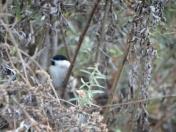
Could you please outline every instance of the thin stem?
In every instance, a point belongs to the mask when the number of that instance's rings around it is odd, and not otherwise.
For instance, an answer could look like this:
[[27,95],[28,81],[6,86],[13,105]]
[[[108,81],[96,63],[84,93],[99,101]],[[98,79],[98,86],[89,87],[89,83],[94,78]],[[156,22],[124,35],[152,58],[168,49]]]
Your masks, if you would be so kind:
[[20,51],[18,47],[18,44],[15,39],[12,33],[11,29],[9,29],[7,25],[2,21],[4,20],[0,20],[0,21],[6,30],[9,34],[11,40],[17,51],[17,53],[19,57],[22,64],[23,69],[25,77],[25,80],[28,85],[31,86],[31,85],[28,79],[26,68],[26,66]]
[[100,38],[97,45],[95,57],[95,61],[98,62],[99,62],[101,54],[100,56],[100,50],[102,46],[103,44],[104,46],[105,34],[105,26],[107,19],[109,9],[109,5],[110,1],[108,0],[106,0],[105,6],[105,10],[102,22],[100,32]]
[[[130,49],[130,46],[131,34],[128,38],[127,43],[128,47],[123,59],[121,64],[116,72],[114,80],[111,88],[111,92],[112,96],[109,96],[108,101],[108,103],[106,104],[111,105],[112,103],[112,101],[116,92],[114,91],[116,91],[116,87],[120,79],[121,74],[123,70],[125,63],[127,59],[127,57],[129,53]],[[104,114],[104,116],[107,122],[107,120],[108,114],[107,114],[109,110],[109,108],[106,108]]]
[[89,27],[94,14],[97,8],[99,3],[101,0],[97,0],[91,12],[86,25],[82,33],[79,38],[79,39],[75,53],[75,54],[72,61],[69,69],[63,84],[63,89],[61,98],[62,97],[64,97],[65,90],[70,76],[75,63],[77,57],[81,46],[85,36],[87,32]]
[[65,35],[65,33],[63,29],[63,21],[61,27],[60,25],[60,30],[61,32],[64,45],[67,57],[70,62],[70,54],[68,46],[66,42]]

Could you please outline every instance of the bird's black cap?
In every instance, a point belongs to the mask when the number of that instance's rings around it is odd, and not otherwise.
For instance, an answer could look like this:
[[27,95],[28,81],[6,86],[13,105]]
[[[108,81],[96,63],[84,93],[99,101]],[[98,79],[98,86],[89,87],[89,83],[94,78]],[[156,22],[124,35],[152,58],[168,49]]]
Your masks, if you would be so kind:
[[69,60],[63,55],[56,55],[51,59],[56,60]]
[[69,60],[63,55],[56,55],[52,57],[51,61],[51,65],[55,65],[54,59],[55,61],[64,60]]

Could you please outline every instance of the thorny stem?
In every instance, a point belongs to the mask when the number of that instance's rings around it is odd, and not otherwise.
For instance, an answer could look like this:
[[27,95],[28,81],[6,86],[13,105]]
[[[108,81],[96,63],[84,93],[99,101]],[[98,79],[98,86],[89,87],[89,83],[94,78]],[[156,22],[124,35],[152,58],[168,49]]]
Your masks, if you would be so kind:
[[61,96],[63,99],[65,91],[65,90],[70,76],[75,63],[77,57],[81,46],[87,31],[90,25],[92,19],[97,7],[98,7],[98,5],[101,0],[97,0],[91,12],[86,25],[81,35],[80,35],[79,39],[75,53],[75,54],[72,61],[68,71],[65,79],[63,84],[63,88]]

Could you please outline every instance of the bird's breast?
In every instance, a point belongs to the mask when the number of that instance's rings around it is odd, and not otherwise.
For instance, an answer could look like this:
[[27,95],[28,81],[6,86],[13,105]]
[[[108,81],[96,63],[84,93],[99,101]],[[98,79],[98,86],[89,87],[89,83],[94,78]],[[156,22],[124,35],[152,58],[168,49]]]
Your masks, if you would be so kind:
[[53,82],[54,87],[57,88],[61,87],[64,80],[66,76],[68,69],[68,68],[61,67],[51,66],[50,66],[49,70],[51,78]]

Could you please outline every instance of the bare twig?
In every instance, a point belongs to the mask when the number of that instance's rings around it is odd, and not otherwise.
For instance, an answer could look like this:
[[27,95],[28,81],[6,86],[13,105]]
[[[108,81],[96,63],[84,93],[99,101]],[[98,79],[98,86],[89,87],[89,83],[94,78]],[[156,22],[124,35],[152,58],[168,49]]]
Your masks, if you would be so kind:
[[108,107],[115,108],[121,106],[135,104],[140,104],[144,102],[147,102],[157,100],[164,98],[168,98],[167,99],[171,98],[175,98],[176,96],[176,95],[166,95],[164,96],[158,97],[154,97],[145,99],[135,100],[122,103],[114,104],[103,106],[101,107],[104,108]]
[[16,104],[21,108],[19,109],[23,109],[22,110],[25,115],[31,122],[32,126],[34,126],[38,132],[39,131],[41,130],[39,129],[37,121],[34,120],[23,107],[23,105],[22,107],[20,103],[19,105],[19,103],[13,95],[12,98]]
[[[44,68],[46,70],[48,66],[49,54],[50,48],[51,46],[50,45],[51,41],[50,40],[49,27],[46,26],[44,30],[45,32],[44,42],[43,47],[44,47],[44,51],[41,55],[39,61],[40,64],[42,68]],[[40,79],[43,80],[43,78]]]
[[9,58],[10,63],[13,68],[13,70],[14,68],[17,73],[18,75],[19,73],[19,75],[23,80],[24,81],[26,82],[26,78],[21,74],[20,73],[20,72],[15,66],[13,63],[13,62],[10,56],[8,50],[9,48],[6,44],[6,49],[5,50],[7,54],[8,60]]
[[86,25],[82,33],[79,38],[79,39],[75,53],[75,54],[72,61],[66,77],[64,81],[63,86],[62,96],[60,97],[64,97],[65,89],[66,87],[70,76],[76,60],[78,54],[83,41],[87,31],[90,25],[92,19],[97,7],[98,7],[98,5],[101,0],[97,0],[91,12]]
[[57,20],[53,22],[52,21],[53,21],[53,17],[51,17],[51,25],[54,26],[51,28],[53,28],[50,33],[50,42],[51,48],[50,46],[51,56],[52,56],[56,55],[58,51],[58,29],[57,28],[59,24],[59,21]]
[[35,59],[36,58],[41,54],[42,51],[43,53],[43,49],[39,51],[39,53],[38,51],[36,55],[35,53],[32,57],[27,53],[22,50],[20,50],[21,53],[29,58],[29,60],[26,64],[28,67],[31,63],[32,61],[35,65],[36,63],[36,66],[42,70],[44,70],[40,65]]
[[105,35],[105,26],[108,14],[109,9],[109,5],[110,1],[108,0],[106,0],[105,6],[105,10],[102,22],[100,32],[100,38],[97,45],[95,57],[95,61],[98,62],[99,62],[100,58],[101,54],[100,56],[100,51],[101,45],[104,45]]
[[67,45],[65,37],[65,33],[63,29],[63,22],[61,22],[62,25],[60,27],[62,37],[64,45],[66,51],[66,55],[69,61],[70,61],[70,54],[69,49]]
[[175,103],[169,107],[165,110],[163,114],[157,123],[154,127],[152,132],[154,132],[158,130],[158,129],[162,124],[163,123],[167,121],[172,118],[175,114],[175,112],[174,108],[176,107],[176,103]]
[[11,40],[15,47],[17,51],[17,53],[19,57],[22,64],[23,69],[25,77],[25,79],[26,83],[30,86],[31,85],[28,79],[26,68],[26,66],[20,51],[19,52],[18,44],[15,39],[12,33],[11,29],[9,29],[7,25],[1,20],[0,21],[6,30],[9,34]]
[[0,13],[0,17],[8,16],[12,17],[10,16],[14,16],[12,14],[8,13]]
[[[116,91],[116,87],[118,83],[122,72],[126,61],[127,59],[128,53],[129,55],[130,47],[131,36],[130,33],[127,41],[127,43],[128,47],[123,59],[121,64],[116,72],[114,80],[111,88],[111,92],[112,96],[109,96],[108,101],[107,105],[108,104],[111,105],[112,103],[112,101],[116,92],[114,91]],[[107,114],[109,110],[109,108],[106,108],[104,114],[105,119],[107,119],[108,114]]]
[[43,73],[46,77],[47,75],[47,80],[48,80],[51,87],[56,98],[58,103],[60,104],[60,100],[58,95],[52,83],[52,80],[51,80],[49,75],[48,74],[45,70],[40,71],[39,69],[38,71],[35,72],[38,73]]

